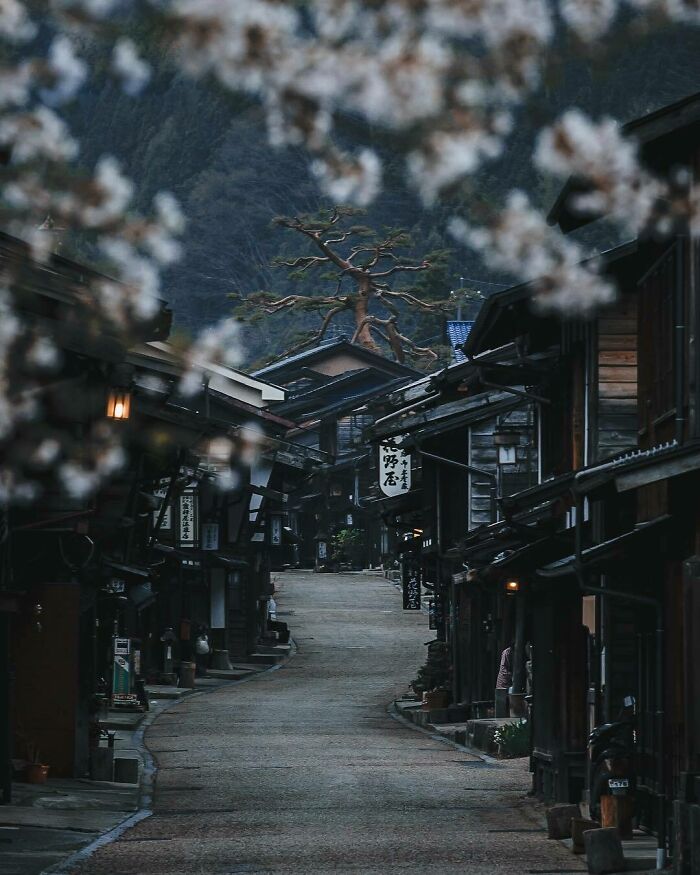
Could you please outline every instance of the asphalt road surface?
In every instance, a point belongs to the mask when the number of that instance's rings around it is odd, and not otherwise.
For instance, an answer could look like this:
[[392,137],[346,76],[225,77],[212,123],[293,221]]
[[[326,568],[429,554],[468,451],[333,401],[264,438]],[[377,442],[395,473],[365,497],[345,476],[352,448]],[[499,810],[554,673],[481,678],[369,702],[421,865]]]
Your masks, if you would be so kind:
[[250,681],[186,699],[159,717],[145,737],[159,765],[153,814],[90,857],[78,871],[95,875],[281,873],[392,873],[406,870],[417,873],[554,873],[580,871],[582,865],[556,842],[547,842],[537,824],[525,815],[526,761],[492,765],[402,724],[387,714],[387,704],[404,693],[425,655],[424,643],[431,638],[424,615],[402,611],[399,591],[380,576],[291,573],[279,577],[278,615],[289,623],[299,650],[287,664]]

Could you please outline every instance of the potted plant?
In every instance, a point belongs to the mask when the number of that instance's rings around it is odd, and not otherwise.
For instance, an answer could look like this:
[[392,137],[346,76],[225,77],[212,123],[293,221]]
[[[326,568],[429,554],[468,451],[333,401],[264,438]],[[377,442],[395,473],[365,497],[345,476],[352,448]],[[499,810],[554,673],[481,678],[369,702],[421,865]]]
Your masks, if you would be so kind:
[[336,533],[331,539],[332,549],[332,560],[337,564],[348,564],[354,568],[361,568],[363,564],[364,552],[364,533],[356,529],[351,529],[345,528]]
[[44,784],[47,780],[49,769],[49,765],[42,763],[38,746],[32,742],[27,742],[26,746],[27,758],[27,762],[25,768],[25,778],[27,783],[34,784]]
[[449,695],[450,667],[449,652],[447,646],[444,642],[436,641],[429,645],[426,663],[419,670],[416,678],[411,685],[414,691],[418,696],[422,696],[426,707],[432,709],[445,708],[449,703]]

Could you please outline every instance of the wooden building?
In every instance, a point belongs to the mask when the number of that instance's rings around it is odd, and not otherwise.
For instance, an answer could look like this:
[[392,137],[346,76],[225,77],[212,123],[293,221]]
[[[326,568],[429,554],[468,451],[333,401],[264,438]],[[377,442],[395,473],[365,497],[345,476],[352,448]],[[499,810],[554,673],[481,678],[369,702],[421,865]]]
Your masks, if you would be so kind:
[[297,564],[322,570],[343,567],[376,567],[389,552],[386,527],[377,515],[373,500],[377,491],[376,458],[364,444],[363,434],[374,418],[368,406],[379,394],[394,391],[417,376],[416,371],[339,337],[306,351],[280,360],[254,373],[253,377],[272,381],[284,387],[287,399],[270,407],[276,415],[294,420],[298,424],[285,434],[288,439],[321,453],[325,461],[300,489],[291,488],[286,520],[289,526],[299,537],[300,542],[296,557]]

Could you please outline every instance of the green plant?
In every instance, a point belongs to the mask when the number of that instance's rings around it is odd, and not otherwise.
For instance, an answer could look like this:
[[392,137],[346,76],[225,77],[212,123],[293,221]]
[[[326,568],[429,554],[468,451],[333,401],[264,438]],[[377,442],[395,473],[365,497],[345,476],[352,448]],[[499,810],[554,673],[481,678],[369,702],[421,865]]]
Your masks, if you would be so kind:
[[448,689],[451,671],[448,647],[445,642],[435,641],[429,645],[426,662],[418,671],[416,679],[412,681],[411,686],[416,694],[421,696],[423,692],[439,689]]
[[500,755],[506,758],[515,758],[527,756],[529,753],[529,745],[530,739],[529,726],[527,720],[522,719],[515,723],[508,723],[501,726],[494,732],[494,743],[498,745]]
[[332,552],[331,557],[333,561],[353,561],[360,558],[363,545],[363,532],[355,529],[346,529],[342,529],[331,538],[331,548]]

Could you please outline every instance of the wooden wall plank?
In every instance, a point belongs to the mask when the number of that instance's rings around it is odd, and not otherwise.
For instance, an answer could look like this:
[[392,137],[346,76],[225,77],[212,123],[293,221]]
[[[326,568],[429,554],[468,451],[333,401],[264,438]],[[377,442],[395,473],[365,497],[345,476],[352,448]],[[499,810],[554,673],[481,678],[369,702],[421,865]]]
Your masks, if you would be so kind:
[[636,367],[637,363],[637,353],[636,349],[617,349],[613,350],[600,350],[598,358],[600,367],[614,365],[627,365]]
[[610,383],[629,382],[637,384],[637,367],[619,363],[613,366],[599,366],[599,380],[601,384]]

